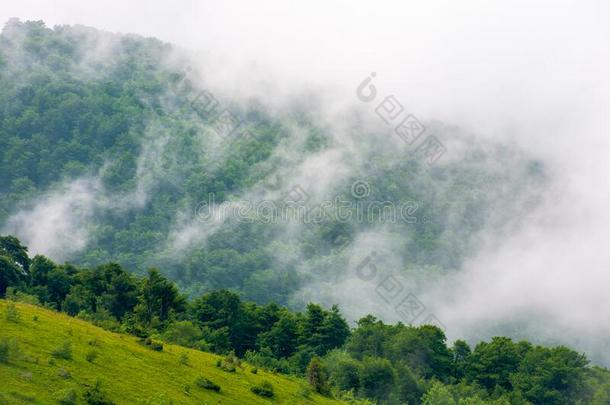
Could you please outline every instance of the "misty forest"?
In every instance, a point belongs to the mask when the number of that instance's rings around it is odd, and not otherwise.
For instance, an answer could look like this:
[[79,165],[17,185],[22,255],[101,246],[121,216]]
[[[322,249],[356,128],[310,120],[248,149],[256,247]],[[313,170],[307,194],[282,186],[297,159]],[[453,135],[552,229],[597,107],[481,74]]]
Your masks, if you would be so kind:
[[[565,335],[546,328],[545,313],[516,312],[475,324],[456,316],[458,297],[486,287],[460,277],[462,267],[476,259],[482,245],[493,251],[506,236],[526,226],[552,186],[552,173],[543,160],[515,143],[477,136],[472,131],[434,119],[423,120],[417,142],[437,142],[435,149],[417,147],[381,125],[379,116],[358,104],[339,110],[313,91],[297,92],[277,102],[240,96],[210,82],[189,51],[161,40],[132,34],[117,34],[79,25],[46,26],[45,22],[12,19],[5,24],[0,37],[0,392],[0,403],[121,404],[243,403],[466,404],[610,404],[609,335],[588,338],[565,328]],[[117,364],[141,369],[139,379],[114,383]],[[143,351],[126,355],[110,354],[128,342]],[[189,352],[155,370],[151,363]],[[210,356],[210,364],[197,364],[198,351]],[[353,93],[360,97],[368,87],[355,82]],[[150,367],[129,365],[139,355],[144,365],[150,356]],[[201,375],[188,381],[184,369]]]

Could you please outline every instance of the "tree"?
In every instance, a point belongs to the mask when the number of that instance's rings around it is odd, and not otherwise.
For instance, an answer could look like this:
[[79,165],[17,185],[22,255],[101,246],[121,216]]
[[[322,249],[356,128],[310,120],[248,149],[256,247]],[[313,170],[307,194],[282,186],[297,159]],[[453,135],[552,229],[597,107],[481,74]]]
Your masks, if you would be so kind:
[[310,385],[315,391],[319,393],[326,394],[328,387],[328,377],[327,372],[324,367],[319,357],[313,357],[307,367],[306,373],[307,379]]
[[322,349],[325,353],[330,350],[337,348],[343,345],[350,334],[350,330],[348,325],[344,318],[341,315],[337,306],[333,305],[330,311],[326,312],[325,316],[319,331],[321,338]]
[[[138,296],[137,285],[133,277],[124,271],[120,266],[116,265],[119,268],[114,268],[111,276],[108,282],[107,288],[103,298],[104,305],[116,319],[120,320],[136,306],[138,301]],[[178,305],[175,301],[174,306]]]
[[367,356],[380,357],[385,356],[386,352],[385,347],[390,335],[390,328],[381,321],[376,319],[373,315],[368,315],[358,321],[356,330],[351,335],[346,344],[346,350],[356,359],[361,360]]
[[33,286],[46,286],[48,282],[48,274],[56,267],[55,263],[46,257],[42,255],[36,255],[32,260],[30,268],[31,282]]
[[497,386],[507,390],[512,390],[512,385],[510,379],[510,375],[518,370],[520,362],[520,351],[518,346],[514,344],[510,338],[502,337],[493,337],[491,342],[482,342],[477,344],[468,361],[468,365],[465,373],[468,380],[476,382],[480,384],[490,392]]
[[175,321],[169,325],[163,335],[164,339],[171,343],[191,348],[196,347],[201,343],[203,336],[202,330],[190,321]]
[[186,300],[184,296],[180,295],[176,286],[161,275],[157,269],[149,269],[147,277],[143,279],[140,292],[140,303],[138,313],[141,319],[146,323],[150,324],[155,316],[162,322],[167,320],[172,312],[184,312],[186,305]]
[[354,392],[360,387],[360,363],[345,352],[338,349],[330,352],[324,358],[324,367],[328,370],[329,378],[329,383],[343,391],[348,391],[353,390]]
[[12,259],[19,267],[21,269],[20,274],[24,276],[28,275],[29,271],[30,261],[27,251],[27,247],[23,246],[19,240],[13,236],[9,235],[7,236],[0,236],[0,255],[8,257]]
[[61,308],[62,303],[70,291],[73,281],[73,277],[78,272],[76,268],[68,264],[55,267],[47,274],[47,283],[48,299],[57,309]]
[[19,281],[19,277],[20,269],[14,261],[10,258],[6,256],[0,255],[0,297],[4,297],[5,294],[8,287],[16,285]]
[[268,347],[276,358],[286,358],[292,355],[297,350],[298,336],[298,325],[294,316],[287,312],[282,314],[278,321],[272,326],[270,330],[260,333],[257,341],[257,345],[259,348]]
[[454,378],[459,379],[463,378],[465,374],[465,370],[467,366],[468,359],[471,353],[471,350],[468,344],[463,340],[456,340],[451,351],[452,355],[452,374]]
[[514,388],[522,393],[526,399],[534,403],[542,403],[552,405],[573,404],[588,397],[584,390],[585,384],[585,372],[588,361],[585,356],[565,347],[561,346],[550,349],[538,346],[529,351],[522,360],[518,370],[511,378]]
[[205,332],[209,333],[216,330],[225,330],[229,340],[231,348],[235,351],[237,355],[241,356],[249,349],[254,348],[257,334],[256,327],[256,316],[249,311],[245,309],[238,295],[232,292],[225,290],[219,290],[204,295],[193,303],[192,310],[193,317]]
[[321,334],[321,329],[325,319],[324,311],[321,306],[311,303],[307,305],[304,319],[302,325],[302,341],[314,350],[319,356],[324,354],[323,338]]
[[366,397],[373,398],[379,401],[386,400],[391,394],[395,380],[395,374],[391,362],[387,359],[372,357],[365,357],[362,362],[362,366],[360,374],[360,384],[362,392]]
[[422,405],[455,405],[455,401],[452,396],[449,390],[446,386],[439,382],[435,380],[432,384],[429,390],[423,395],[422,400]]

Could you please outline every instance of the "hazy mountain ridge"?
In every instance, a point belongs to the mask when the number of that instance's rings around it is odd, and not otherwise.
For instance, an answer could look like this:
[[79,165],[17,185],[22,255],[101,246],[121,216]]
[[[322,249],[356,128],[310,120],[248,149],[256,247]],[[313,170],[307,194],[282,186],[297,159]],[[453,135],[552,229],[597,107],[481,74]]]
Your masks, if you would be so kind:
[[[471,239],[490,219],[502,224],[523,212],[493,217],[490,207],[499,203],[511,211],[515,199],[535,197],[530,183],[540,186],[539,164],[513,149],[478,143],[454,129],[432,123],[427,129],[460,152],[431,167],[378,127],[372,137],[358,134],[357,120],[344,131],[333,127],[333,122],[312,122],[308,111],[291,110],[272,115],[257,103],[231,110],[255,136],[222,138],[213,132],[212,118],[198,113],[188,101],[199,93],[184,91],[181,82],[188,70],[171,70],[179,52],[155,40],[102,33],[83,27],[46,28],[40,23],[11,21],[3,31],[1,51],[5,62],[2,84],[2,134],[4,170],[2,216],[5,230],[17,232],[35,251],[93,266],[112,259],[141,272],[146,266],[157,265],[193,292],[217,286],[245,290],[246,297],[262,300],[267,291],[283,303],[311,272],[307,269],[334,246],[354,242],[359,233],[374,230],[382,224],[328,221],[301,229],[298,224],[218,223],[214,231],[195,217],[198,204],[213,195],[217,203],[227,200],[277,200],[294,186],[300,186],[317,202],[341,196],[355,203],[349,186],[359,180],[370,186],[368,201],[417,202],[416,224],[388,224],[405,238],[400,252],[392,252],[402,263],[456,269],[471,249]],[[80,244],[61,235],[46,239],[31,233],[31,218],[39,217],[36,228],[44,228],[45,220],[59,225],[65,218],[45,218],[45,207],[56,206],[72,217],[62,229],[66,235],[78,230]],[[273,243],[301,246],[291,260],[278,260]],[[184,252],[176,259],[173,245],[189,225]],[[329,173],[306,171],[310,160],[329,165]],[[513,162],[514,171],[504,171],[500,162]],[[25,60],[31,68],[12,70]],[[284,271],[283,279],[277,281],[273,273]],[[86,78],[94,70],[97,78]],[[110,54],[112,63],[103,63]]]

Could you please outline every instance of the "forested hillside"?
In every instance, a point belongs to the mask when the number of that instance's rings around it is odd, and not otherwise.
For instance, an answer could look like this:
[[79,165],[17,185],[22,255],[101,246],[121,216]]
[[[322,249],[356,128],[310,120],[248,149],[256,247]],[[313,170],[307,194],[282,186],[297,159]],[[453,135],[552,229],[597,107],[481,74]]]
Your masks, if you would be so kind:
[[[57,264],[40,254],[30,259],[26,248],[15,237],[0,237],[0,296],[6,296],[10,301],[0,301],[0,374],[10,384],[0,387],[0,402],[15,399],[30,403],[43,398],[48,403],[49,389],[69,403],[78,403],[81,394],[87,403],[102,404],[91,399],[101,397],[123,403],[147,397],[155,398],[152,403],[181,403],[203,398],[226,400],[230,403],[251,403],[256,395],[293,403],[324,400],[316,394],[337,400],[367,400],[382,404],[496,404],[590,404],[601,405],[610,402],[610,376],[607,370],[590,366],[587,357],[563,346],[546,348],[526,341],[515,342],[506,337],[497,337],[471,347],[461,339],[449,345],[443,331],[435,325],[409,326],[402,324],[388,325],[370,315],[359,320],[355,328],[350,328],[336,306],[328,310],[311,302],[304,312],[294,312],[274,303],[263,305],[242,301],[237,294],[220,289],[190,300],[179,291],[176,286],[152,268],[145,277],[133,276],[116,264],[108,264],[89,269]],[[307,378],[307,386],[272,375],[269,371]],[[14,301],[40,305],[80,318],[75,320]],[[83,319],[111,331],[133,334],[128,338],[110,334],[86,324]],[[224,357],[206,355],[174,346],[175,345],[216,353]],[[213,390],[220,383],[220,397],[204,390]],[[121,373],[121,382],[113,381],[111,373]],[[141,392],[142,384],[150,387],[145,395]]]
[[[544,167],[513,147],[473,141],[467,133],[432,121],[426,130],[447,143],[448,155],[432,166],[408,150],[404,143],[362,123],[367,119],[353,111],[334,121],[303,103],[287,103],[282,109],[267,107],[259,100],[244,101],[208,90],[201,74],[190,67],[186,54],[168,44],[135,36],[111,34],[80,26],[46,27],[43,22],[9,21],[0,38],[0,226],[4,233],[16,234],[35,252],[83,266],[96,266],[113,260],[140,275],[153,265],[193,296],[219,288],[233,289],[243,298],[260,303],[274,301],[302,309],[311,298],[329,304],[343,301],[337,289],[323,286],[347,284],[354,266],[375,248],[383,266],[416,279],[434,277],[456,270],[479,242],[477,232],[486,227],[518,226],[522,202],[535,206],[540,188],[544,186]],[[313,212],[325,203],[338,201],[356,211],[363,204],[400,207],[408,213],[406,220],[387,220],[378,215],[342,217],[335,203],[317,221],[287,220],[251,214],[239,219],[206,217],[208,206],[256,204],[280,206],[295,188],[302,194],[306,209]],[[363,314],[358,308],[345,308],[353,318]],[[221,110],[230,119],[219,122]],[[241,124],[232,132],[232,118]]]

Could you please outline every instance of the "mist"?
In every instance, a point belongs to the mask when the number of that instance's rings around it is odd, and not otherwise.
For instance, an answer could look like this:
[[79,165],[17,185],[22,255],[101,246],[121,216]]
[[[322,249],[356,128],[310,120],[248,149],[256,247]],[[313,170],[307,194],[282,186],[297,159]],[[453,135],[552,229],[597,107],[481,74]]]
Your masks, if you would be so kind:
[[[610,52],[609,5],[600,1],[577,2],[560,1],[492,3],[484,1],[457,2],[308,2],[306,6],[277,1],[256,4],[244,1],[212,2],[108,2],[87,4],[75,1],[24,1],[3,6],[0,18],[42,19],[48,24],[82,24],[114,32],[136,33],[169,41],[193,52],[192,62],[202,73],[202,85],[234,104],[257,99],[281,115],[294,99],[309,100],[311,113],[331,134],[336,146],[321,154],[305,157],[299,153],[299,124],[289,127],[290,139],[274,151],[274,158],[281,163],[278,191],[262,186],[240,191],[241,198],[254,201],[274,199],[295,185],[300,185],[318,202],[330,197],[343,180],[356,176],[372,155],[395,152],[397,161],[405,150],[400,141],[384,132],[373,130],[380,125],[373,109],[384,96],[394,95],[408,111],[432,129],[436,120],[461,129],[476,146],[509,145],[545,166],[546,184],[534,183],[515,194],[506,191],[493,197],[497,221],[490,220],[476,238],[479,247],[448,277],[421,277],[405,280],[429,313],[440,319],[450,339],[465,337],[473,341],[499,333],[572,345],[608,365],[610,301],[606,289],[609,282],[610,252],[604,248],[610,238],[608,157],[610,150],[608,127]],[[14,215],[4,230],[37,229],[20,234],[35,252],[43,252],[58,260],[68,259],[72,252],[86,247],[86,224],[90,224],[100,187],[96,180],[78,180],[36,202],[29,210]],[[386,252],[377,267],[394,273],[410,264],[396,261],[396,230],[384,227],[360,236],[343,254],[345,262],[330,268],[345,267],[338,275],[318,280],[300,289],[293,300],[338,303],[351,321],[369,312],[388,321],[400,320],[375,291],[375,285],[361,280],[352,271],[370,251]],[[183,249],[194,243],[203,243],[211,230],[198,222],[194,210],[185,209],[177,216],[166,246]],[[136,202],[145,203],[150,160],[165,145],[156,138],[144,151]],[[356,89],[372,72],[378,95],[375,103],[365,104],[356,97]],[[460,159],[464,141],[443,137],[448,151],[439,165]],[[369,138],[354,138],[348,119],[356,109]],[[485,161],[490,170],[510,172],[513,167]],[[298,227],[286,227],[283,239],[289,241],[300,233]],[[317,271],[304,265],[298,270],[305,273]],[[523,325],[520,334],[513,333],[515,324]]]

